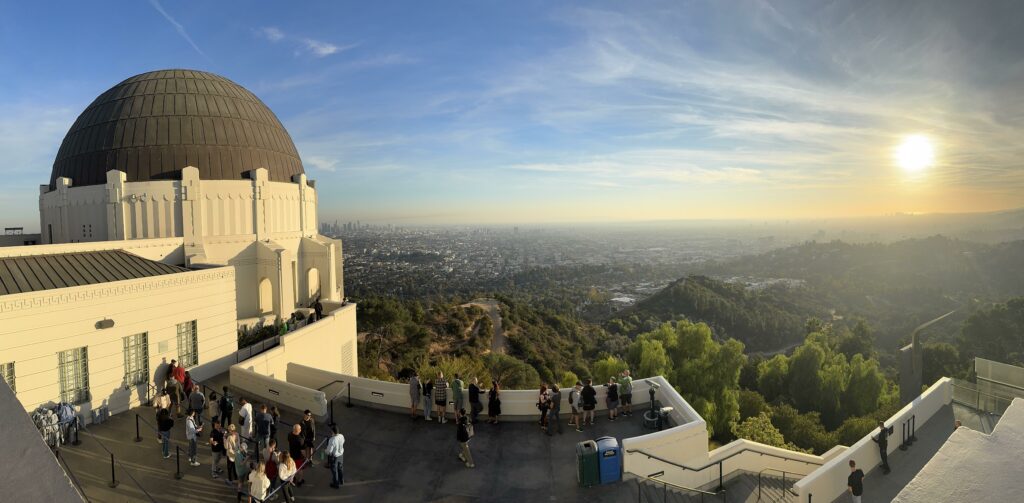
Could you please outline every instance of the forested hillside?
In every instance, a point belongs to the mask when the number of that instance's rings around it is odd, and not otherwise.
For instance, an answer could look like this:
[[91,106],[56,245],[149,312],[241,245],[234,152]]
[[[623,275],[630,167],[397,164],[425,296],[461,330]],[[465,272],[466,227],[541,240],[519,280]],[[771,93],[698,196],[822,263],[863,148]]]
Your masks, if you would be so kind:
[[720,339],[733,338],[741,341],[752,350],[772,350],[801,341],[805,319],[812,317],[825,317],[828,306],[819,304],[801,289],[778,285],[762,290],[750,290],[739,284],[726,283],[702,276],[689,276],[676,281],[661,291],[616,316],[606,325],[611,332],[634,335],[639,331],[648,330],[664,321],[683,319],[706,322]]

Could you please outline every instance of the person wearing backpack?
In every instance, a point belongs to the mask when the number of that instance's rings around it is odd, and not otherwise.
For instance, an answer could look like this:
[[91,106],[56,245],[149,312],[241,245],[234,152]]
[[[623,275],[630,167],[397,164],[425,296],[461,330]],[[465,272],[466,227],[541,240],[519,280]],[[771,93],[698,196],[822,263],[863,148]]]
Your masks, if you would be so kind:
[[620,415],[627,416],[632,416],[632,383],[633,379],[630,375],[630,371],[627,369],[622,372],[622,374],[619,380],[619,393],[622,410]]
[[457,431],[457,440],[460,447],[460,451],[458,458],[463,462],[467,468],[473,468],[475,467],[468,443],[475,433],[472,425],[464,409],[458,409],[456,413]]

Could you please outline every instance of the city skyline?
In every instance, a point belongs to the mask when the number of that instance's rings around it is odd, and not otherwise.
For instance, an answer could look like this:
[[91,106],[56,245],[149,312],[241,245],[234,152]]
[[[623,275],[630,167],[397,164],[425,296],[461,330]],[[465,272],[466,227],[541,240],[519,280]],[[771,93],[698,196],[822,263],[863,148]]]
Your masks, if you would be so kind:
[[9,77],[0,83],[0,144],[8,180],[0,190],[0,222],[36,229],[37,186],[45,181],[61,138],[90,99],[126,77],[157,68],[193,68],[221,74],[252,90],[275,111],[295,141],[309,177],[318,180],[321,220],[424,224],[495,224],[723,219],[843,218],[898,213],[949,213],[1003,210],[1024,207],[1024,170],[1019,169],[1021,101],[1013,93],[1024,69],[1018,60],[1024,41],[1011,4],[964,5],[957,2],[840,2],[810,9],[797,2],[675,2],[626,7],[610,3],[483,5],[468,2],[439,5],[313,5],[297,11],[269,3],[212,5],[154,0],[121,5],[117,16],[74,3],[54,8],[5,2],[0,66]]

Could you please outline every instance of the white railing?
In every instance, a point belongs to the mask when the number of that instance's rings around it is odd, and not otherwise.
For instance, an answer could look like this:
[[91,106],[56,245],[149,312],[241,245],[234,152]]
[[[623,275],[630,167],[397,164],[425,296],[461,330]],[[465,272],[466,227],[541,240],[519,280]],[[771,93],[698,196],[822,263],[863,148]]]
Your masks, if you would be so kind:
[[[877,445],[871,439],[877,432],[877,428],[837,456],[829,460],[825,464],[796,483],[793,488],[799,495],[799,501],[806,502],[812,495],[814,502],[830,502],[847,490],[846,482],[850,471],[848,463],[851,459],[855,460],[858,467],[866,473],[881,463]],[[902,424],[913,417],[917,427],[922,425],[946,405],[952,402],[952,379],[943,377],[913,401],[887,420],[885,424],[899,430]],[[889,442],[888,449],[890,453],[899,448],[899,441]]]

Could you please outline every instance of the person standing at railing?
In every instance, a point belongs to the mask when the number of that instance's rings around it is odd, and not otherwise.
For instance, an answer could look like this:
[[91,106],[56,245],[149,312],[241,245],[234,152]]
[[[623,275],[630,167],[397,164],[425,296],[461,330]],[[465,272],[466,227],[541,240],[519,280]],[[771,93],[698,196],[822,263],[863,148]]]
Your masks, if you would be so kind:
[[569,393],[569,402],[571,410],[571,418],[569,424],[574,426],[577,431],[582,431],[581,414],[581,391],[583,387],[581,382],[577,381],[573,389]]
[[488,416],[490,424],[498,424],[499,420],[498,419],[501,414],[500,385],[497,379],[492,378],[492,386],[488,394]]
[[464,410],[464,388],[465,386],[458,373],[454,373],[454,378],[451,384],[453,403],[453,411]]
[[480,399],[481,391],[477,377],[472,377],[468,390],[469,400],[471,411],[470,423],[475,425],[478,421],[478,415],[484,409]]
[[301,422],[301,430],[303,438],[303,447],[306,461],[307,459],[309,464],[314,465],[313,452],[315,445],[316,434],[315,431],[315,421],[310,410],[306,409],[304,412],[303,418]]
[[547,387],[545,384],[541,384],[539,390],[538,398],[536,404],[536,406],[540,413],[540,417],[538,423],[543,431],[547,431],[547,414],[550,410],[550,405],[548,402]]
[[332,425],[331,428],[332,435],[325,448],[329,468],[331,469],[332,478],[331,487],[338,489],[344,484],[343,469],[344,437],[338,430],[336,425]]
[[607,384],[606,385],[606,405],[608,412],[609,421],[615,421],[617,417],[617,412],[619,404],[618,387],[614,376],[610,376]]
[[174,421],[171,417],[171,413],[169,409],[161,409],[158,413],[157,422],[157,426],[162,446],[163,459],[167,459],[170,457],[169,450],[169,446],[170,434],[174,426]]
[[585,382],[585,384],[580,394],[581,396],[580,400],[582,405],[583,412],[582,416],[583,424],[587,424],[588,416],[590,425],[594,425],[594,412],[597,402],[597,393],[592,384],[592,380],[588,378]]
[[621,415],[626,416],[632,416],[632,378],[628,369],[627,369],[622,372],[622,374],[619,380],[619,391],[621,406],[622,408]]
[[433,405],[431,398],[433,391],[433,381],[427,381],[422,384],[421,391],[423,414],[425,421],[431,421],[431,412]]
[[884,421],[878,421],[879,434],[871,439],[878,444],[879,449],[879,453],[881,460],[881,464],[884,474],[888,474],[891,470],[888,463],[887,456],[887,452],[888,436],[893,433],[893,428],[885,426]]
[[448,384],[442,372],[438,372],[437,379],[434,384],[434,389],[433,400],[435,404],[439,423],[443,424],[447,422],[446,415],[446,411],[448,395]]
[[409,380],[410,413],[410,417],[413,421],[417,419],[417,410],[421,397],[421,387],[418,374],[414,369]]
[[557,429],[559,435],[563,433],[559,415],[562,396],[559,386],[556,384],[552,384],[551,391],[549,395],[549,402],[550,410],[548,413],[547,423],[548,425],[546,433],[547,436],[552,436],[552,430]]

